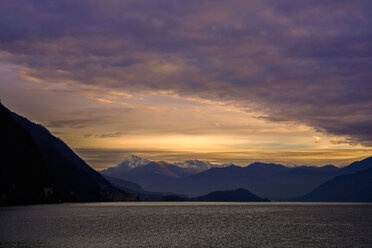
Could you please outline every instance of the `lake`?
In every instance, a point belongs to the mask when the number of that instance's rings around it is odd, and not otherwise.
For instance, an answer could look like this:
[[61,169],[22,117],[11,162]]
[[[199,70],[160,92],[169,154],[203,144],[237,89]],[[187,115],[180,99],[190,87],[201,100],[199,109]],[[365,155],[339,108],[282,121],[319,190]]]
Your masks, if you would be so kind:
[[372,247],[372,204],[320,203],[182,203],[120,202],[116,203],[93,203],[42,205],[7,207],[0,207],[0,247],[115,247],[349,247]]

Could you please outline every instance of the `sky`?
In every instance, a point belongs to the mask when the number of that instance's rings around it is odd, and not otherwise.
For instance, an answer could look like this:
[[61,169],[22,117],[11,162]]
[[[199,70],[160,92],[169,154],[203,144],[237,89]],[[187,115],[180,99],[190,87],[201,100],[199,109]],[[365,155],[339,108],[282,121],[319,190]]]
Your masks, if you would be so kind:
[[372,155],[372,2],[368,0],[250,0],[187,0],[2,0],[0,4],[0,99],[5,106],[35,122],[44,125],[55,135],[61,138],[92,166],[98,170],[113,166],[131,153],[154,160],[179,161],[187,159],[198,159],[221,163],[232,163],[246,165],[254,161],[282,163],[288,165],[302,164],[321,165],[330,164],[343,165]]

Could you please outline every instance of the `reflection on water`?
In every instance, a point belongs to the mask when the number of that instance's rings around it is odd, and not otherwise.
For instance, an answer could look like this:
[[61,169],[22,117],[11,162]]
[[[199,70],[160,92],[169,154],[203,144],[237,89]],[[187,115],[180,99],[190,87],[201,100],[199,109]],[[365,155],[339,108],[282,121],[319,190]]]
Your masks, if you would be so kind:
[[311,203],[157,203],[141,202],[139,203],[96,203],[43,205],[0,208],[0,247],[180,247],[372,247],[372,204],[333,204]]

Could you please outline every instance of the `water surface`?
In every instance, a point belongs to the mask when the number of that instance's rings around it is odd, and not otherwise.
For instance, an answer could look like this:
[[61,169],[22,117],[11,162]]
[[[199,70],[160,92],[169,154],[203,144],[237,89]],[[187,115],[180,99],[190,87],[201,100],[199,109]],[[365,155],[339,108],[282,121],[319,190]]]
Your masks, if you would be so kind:
[[300,203],[158,203],[141,202],[137,203],[100,203],[66,204],[5,207],[0,208],[0,247],[135,247],[372,247],[372,204],[348,204]]

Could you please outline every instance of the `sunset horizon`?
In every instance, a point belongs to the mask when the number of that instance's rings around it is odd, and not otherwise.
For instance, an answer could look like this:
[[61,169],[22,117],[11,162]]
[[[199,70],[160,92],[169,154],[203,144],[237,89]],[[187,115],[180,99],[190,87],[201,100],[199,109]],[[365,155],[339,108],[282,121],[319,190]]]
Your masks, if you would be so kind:
[[0,247],[114,247],[233,247],[371,247],[372,241],[372,94],[372,0],[101,0],[0,0],[0,200]]
[[104,168],[120,161],[119,155],[110,161],[97,161],[89,156],[93,151],[104,151],[102,155],[119,150],[125,154],[136,153],[159,160],[164,157],[175,161],[174,154],[180,154],[180,160],[192,157],[220,162],[235,162],[245,164],[255,160],[290,164],[341,165],[372,155],[371,120],[371,90],[368,56],[371,47],[368,42],[370,18],[366,1],[319,4],[262,2],[258,1],[245,2],[241,1],[211,3],[179,2],[148,3],[131,1],[113,1],[104,6],[99,2],[84,1],[75,5],[73,1],[48,3],[14,3],[5,0],[1,5],[3,11],[9,8],[20,16],[13,18],[10,13],[2,11],[2,27],[6,27],[0,37],[0,98],[7,107],[43,125],[73,148],[95,168]]

